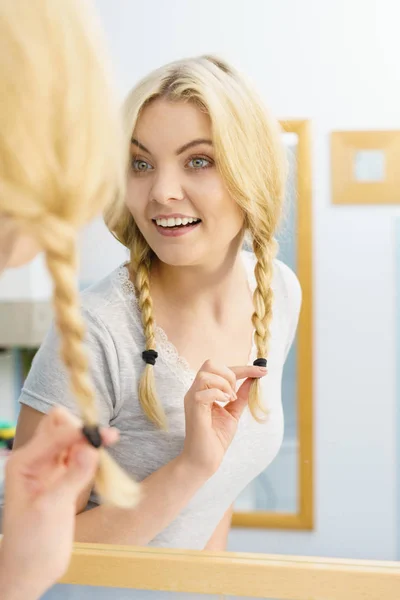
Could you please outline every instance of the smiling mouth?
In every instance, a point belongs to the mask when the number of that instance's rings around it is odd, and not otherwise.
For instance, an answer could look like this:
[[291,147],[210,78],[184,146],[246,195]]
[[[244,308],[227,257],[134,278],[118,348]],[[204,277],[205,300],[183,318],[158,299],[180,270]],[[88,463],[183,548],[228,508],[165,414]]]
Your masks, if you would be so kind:
[[190,217],[184,217],[180,218],[173,218],[151,219],[156,226],[166,230],[174,230],[188,228],[192,227],[201,223],[201,219]]

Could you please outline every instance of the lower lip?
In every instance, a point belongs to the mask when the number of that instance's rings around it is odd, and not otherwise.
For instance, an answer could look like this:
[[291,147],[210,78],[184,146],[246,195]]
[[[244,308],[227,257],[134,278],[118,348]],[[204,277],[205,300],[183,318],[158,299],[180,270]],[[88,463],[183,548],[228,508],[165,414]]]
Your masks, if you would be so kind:
[[199,226],[201,222],[200,222],[193,225],[181,227],[175,229],[169,228],[165,228],[154,224],[157,230],[162,236],[169,237],[178,237],[183,236],[195,230]]

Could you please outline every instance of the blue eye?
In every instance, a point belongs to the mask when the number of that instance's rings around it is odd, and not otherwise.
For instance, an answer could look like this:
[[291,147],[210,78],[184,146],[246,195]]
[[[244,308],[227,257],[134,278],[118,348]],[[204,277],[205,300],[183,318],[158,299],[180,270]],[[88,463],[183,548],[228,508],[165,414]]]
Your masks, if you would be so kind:
[[198,169],[206,168],[210,166],[211,166],[211,161],[203,157],[193,157],[188,163],[188,165],[192,168],[197,170]]
[[153,168],[148,162],[141,159],[136,159],[132,161],[132,168],[134,171],[142,173],[151,170]]

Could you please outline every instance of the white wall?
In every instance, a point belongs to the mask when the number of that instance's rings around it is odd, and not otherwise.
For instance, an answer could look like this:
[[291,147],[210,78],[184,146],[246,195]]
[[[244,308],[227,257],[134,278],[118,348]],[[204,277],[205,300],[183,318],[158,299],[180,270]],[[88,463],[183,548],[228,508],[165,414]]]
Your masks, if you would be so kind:
[[394,239],[392,217],[400,212],[397,208],[376,207],[362,208],[333,207],[330,203],[329,132],[335,129],[400,129],[400,38],[398,34],[399,9],[397,0],[246,0],[185,0],[141,2],[137,0],[96,0],[109,39],[121,93],[125,93],[139,77],[165,62],[185,56],[214,52],[228,59],[252,77],[268,103],[279,118],[308,118],[313,120],[315,368],[315,472],[316,529],[311,533],[256,531],[233,531],[229,549],[280,553],[394,559],[396,538],[395,471]]

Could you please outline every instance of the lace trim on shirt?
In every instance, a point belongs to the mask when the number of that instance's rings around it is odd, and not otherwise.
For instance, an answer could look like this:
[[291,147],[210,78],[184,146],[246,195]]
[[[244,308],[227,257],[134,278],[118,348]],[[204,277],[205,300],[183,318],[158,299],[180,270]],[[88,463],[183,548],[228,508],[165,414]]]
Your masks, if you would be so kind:
[[[184,358],[180,356],[175,346],[169,340],[164,330],[160,327],[155,325],[155,334],[157,347],[160,357],[174,373],[179,380],[186,386],[191,384],[195,376],[188,363]],[[123,293],[132,302],[135,309],[135,315],[141,327],[140,310],[135,288],[129,277],[129,272],[127,266],[123,265],[117,271],[117,276]]]
[[[168,338],[164,330],[160,327],[155,325],[155,334],[157,347],[160,357],[175,375],[184,385],[189,387],[196,375],[185,358],[181,357],[173,343]],[[136,294],[135,288],[129,277],[129,272],[126,264],[120,267],[117,271],[117,275],[123,294],[132,302],[135,309],[135,316],[138,326],[142,330],[140,311]],[[249,272],[249,266],[245,264],[248,275],[248,281],[251,293],[255,291],[256,283],[252,265]],[[248,364],[251,364],[256,355],[256,346],[253,338]],[[251,259],[251,254],[246,258],[246,253],[244,253],[244,261]],[[274,310],[274,316],[276,319],[278,310]]]

